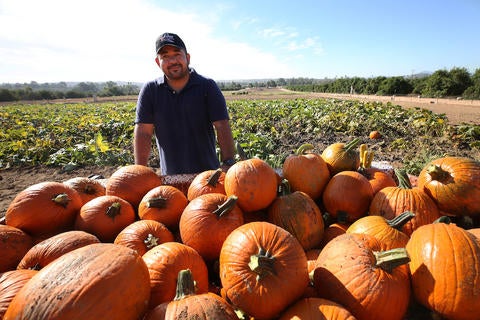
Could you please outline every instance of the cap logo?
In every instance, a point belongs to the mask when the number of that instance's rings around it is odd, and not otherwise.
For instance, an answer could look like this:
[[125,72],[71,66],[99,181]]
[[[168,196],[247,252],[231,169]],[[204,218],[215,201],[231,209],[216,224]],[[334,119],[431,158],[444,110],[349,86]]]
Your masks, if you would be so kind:
[[164,42],[175,42],[175,39],[173,35],[169,34],[166,34],[162,36],[161,41]]

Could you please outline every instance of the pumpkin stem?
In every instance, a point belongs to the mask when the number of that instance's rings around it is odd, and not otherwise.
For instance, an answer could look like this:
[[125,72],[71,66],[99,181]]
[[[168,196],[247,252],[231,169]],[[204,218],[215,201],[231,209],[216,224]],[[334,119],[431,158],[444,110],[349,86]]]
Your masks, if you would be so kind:
[[291,193],[291,188],[289,183],[287,179],[283,179],[281,183],[278,187],[278,193],[277,191],[278,196],[285,196]]
[[238,198],[238,197],[234,195],[230,195],[227,200],[215,210],[214,209],[213,214],[217,215],[217,216],[221,217],[231,211],[237,202]]
[[430,176],[432,180],[439,181],[445,184],[449,182],[453,181],[453,179],[450,174],[450,173],[442,169],[441,166],[437,165],[432,165],[428,167],[427,172]]
[[153,235],[149,233],[144,241],[143,241],[146,246],[147,249],[150,249],[158,245],[159,244],[158,242],[159,238],[158,238]]
[[263,278],[269,274],[276,274],[274,267],[275,258],[267,251],[261,247],[260,247],[257,255],[250,256],[250,260],[249,265],[250,269],[257,274],[257,278],[256,276],[257,281]]
[[413,218],[415,217],[415,213],[414,213],[410,211],[406,211],[404,212],[392,219],[388,220],[387,219],[387,224],[391,227],[392,227],[398,230],[401,230],[404,225]]
[[360,141],[360,138],[357,137],[351,141],[345,144],[344,147],[345,152],[349,152],[349,151],[354,149],[355,148],[356,148]]
[[438,218],[432,223],[441,223],[450,224],[451,222],[451,221],[450,217],[446,216],[442,216]]
[[298,155],[302,155],[307,153],[307,151],[311,150],[315,147],[312,144],[308,143],[302,145],[296,150],[295,154]]
[[176,293],[174,300],[175,301],[181,300],[191,295],[195,294],[195,283],[191,272],[189,269],[185,269],[179,271],[177,280]]
[[216,187],[217,184],[220,176],[222,172],[222,170],[221,168],[217,168],[214,173],[211,174],[207,181],[207,184],[213,187]]
[[120,202],[114,202],[107,208],[106,213],[107,216],[113,219],[118,215],[120,214],[121,205]]
[[158,197],[154,198],[151,198],[146,201],[146,207],[149,208],[166,208],[168,200],[169,199],[167,199],[163,197]]
[[52,201],[66,208],[68,204],[71,200],[66,193],[62,193],[57,195],[52,198]]
[[86,194],[91,195],[95,194],[95,189],[94,187],[90,185],[86,185],[83,191]]
[[391,273],[393,269],[401,265],[409,263],[410,261],[406,248],[397,248],[389,250],[379,252],[375,251],[373,253],[376,259],[376,266],[389,273]]
[[412,187],[406,171],[407,170],[401,169],[395,169],[394,171],[396,176],[398,179],[399,183],[398,187],[400,188],[407,189],[411,189]]
[[344,211],[339,211],[337,214],[337,222],[343,224],[347,224],[348,222],[348,213]]

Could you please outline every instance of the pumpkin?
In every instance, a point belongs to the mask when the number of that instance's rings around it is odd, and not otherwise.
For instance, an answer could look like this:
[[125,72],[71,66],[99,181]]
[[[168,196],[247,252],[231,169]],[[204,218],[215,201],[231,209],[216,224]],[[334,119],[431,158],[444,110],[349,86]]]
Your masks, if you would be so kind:
[[200,294],[196,293],[194,281],[190,269],[185,270],[181,270],[178,274],[176,292],[175,298],[171,301],[160,304],[148,313],[144,320],[179,319],[215,320],[220,319],[230,320],[239,319],[231,305],[221,297],[215,294],[209,292]]
[[119,232],[114,241],[115,244],[123,245],[135,250],[138,254],[142,256],[150,249],[162,243],[174,241],[174,234],[163,224],[154,220],[141,220],[131,223]]
[[39,270],[41,269],[54,260],[66,253],[89,244],[97,243],[101,242],[97,237],[89,233],[82,231],[73,230],[61,233],[48,238],[36,244],[26,253],[18,264],[17,269],[30,269]]
[[225,191],[227,196],[235,195],[238,198],[237,203],[244,212],[252,212],[267,208],[275,198],[277,194],[278,176],[274,169],[266,161],[256,158],[252,158],[237,162],[229,168],[225,175]]
[[92,234],[98,237],[101,242],[113,242],[120,231],[135,221],[135,212],[133,206],[125,200],[117,196],[109,195],[104,195],[93,199],[82,206],[80,212],[77,216],[75,222],[75,229],[84,231]]
[[226,237],[235,229],[244,223],[244,219],[243,212],[237,204],[237,196],[228,196],[218,193],[209,193],[197,197],[190,201],[190,202],[182,213],[179,225],[179,229],[182,243],[186,244],[194,249],[208,262],[218,259],[222,245]]
[[318,246],[322,240],[324,229],[324,223],[322,213],[317,205],[307,193],[300,191],[291,192],[289,182],[285,179],[281,187],[281,193],[272,203],[268,208],[268,221],[290,232],[300,243],[305,251]]
[[63,183],[77,191],[82,201],[82,205],[96,197],[103,195],[107,192],[105,187],[98,179],[94,179],[87,177],[73,177],[63,182]]
[[366,177],[370,183],[372,187],[374,195],[380,190],[386,187],[392,186],[397,186],[396,182],[392,175],[385,171],[371,166],[374,154],[372,151],[368,151],[366,145],[362,144],[359,149],[360,149],[360,166],[357,171]]
[[326,299],[312,297],[299,300],[287,308],[277,320],[290,320],[294,319],[311,320],[325,319],[332,320],[357,320],[346,308],[339,304]]
[[122,246],[109,243],[95,243],[71,251],[63,255],[40,270],[19,290],[6,311],[4,319],[102,319],[107,315],[113,319],[141,319],[146,312],[150,293],[148,269],[140,256],[133,250]]
[[321,243],[319,247],[322,248],[331,240],[340,235],[346,233],[346,231],[350,225],[351,224],[337,223],[332,223],[327,227],[325,228]]
[[480,227],[479,227],[477,228],[468,229],[467,231],[474,235],[477,239],[480,244]]
[[222,296],[237,308],[254,318],[263,319],[270,319],[276,317],[289,305],[301,297],[309,283],[306,254],[297,239],[287,231],[269,222],[253,222],[243,225],[232,231],[225,240],[222,247],[219,260],[219,274],[222,287]]
[[52,182],[48,181],[38,183],[30,186],[17,194],[7,209],[5,216],[5,222],[6,224],[20,229],[34,237],[38,236],[51,235],[65,231],[72,230],[74,221],[82,205],[81,199],[77,191],[60,182]]
[[378,130],[372,130],[369,134],[369,138],[373,140],[379,139],[383,136],[382,135]]
[[17,266],[23,257],[33,245],[33,239],[27,234],[23,231],[17,228],[11,226],[5,225],[0,224],[0,272],[4,272],[16,269]]
[[187,199],[190,201],[199,196],[208,193],[218,193],[225,194],[225,189],[224,185],[225,173],[221,168],[214,170],[207,170],[202,172],[195,176],[193,180],[190,184],[187,191]]
[[399,248],[388,250],[373,236],[366,234],[345,233],[330,241],[322,250],[318,256],[313,274],[314,285],[318,292],[319,297],[333,301],[342,305],[354,315],[359,320],[403,319],[407,311],[411,295],[410,281],[407,262],[409,262],[408,255],[405,248]]
[[116,170],[108,179],[106,183],[106,195],[113,195],[121,198],[127,201],[136,209],[145,194],[150,190],[162,184],[162,180],[155,172],[152,168],[146,166],[133,164],[135,165],[129,165],[123,166]]
[[321,155],[325,162],[326,162],[330,172],[330,175],[333,176],[338,173],[342,171],[353,171],[357,170],[360,164],[360,156],[357,147],[360,142],[360,138],[356,138],[347,143],[340,142],[331,144],[326,147],[323,151]]
[[472,319],[478,319],[480,312],[480,305],[479,301],[480,293],[480,245],[473,235],[467,231],[453,224],[441,223],[432,223],[420,227],[413,232],[406,247],[411,260],[410,266],[412,286],[415,300],[429,309],[439,314],[442,318],[463,320]]
[[416,215],[411,212],[407,211],[392,219],[388,220],[381,216],[366,216],[359,219],[351,224],[346,231],[346,233],[351,233],[368,234],[374,236],[376,239],[385,244],[386,249],[392,249],[400,247],[405,247],[409,239],[407,235],[401,231],[403,225]]
[[0,319],[4,319],[4,315],[9,305],[13,299],[18,292],[37,272],[36,270],[22,269],[24,270],[13,270],[2,273],[0,273]]
[[444,157],[433,160],[423,168],[418,177],[418,187],[427,193],[435,202],[440,210],[446,214],[460,216],[480,216],[480,184],[480,162],[469,158],[461,157]]
[[209,288],[208,271],[207,266],[203,258],[199,255],[197,251],[187,245],[177,242],[167,242],[156,246],[146,252],[142,257],[148,268],[150,276],[150,285],[151,295],[149,303],[149,308],[151,309],[164,302],[170,301],[174,299],[176,291],[177,277],[180,270],[187,269],[192,270],[193,277],[197,287],[197,293],[207,293]]
[[440,217],[438,208],[432,199],[421,189],[416,187],[412,188],[405,170],[396,169],[395,171],[399,181],[399,185],[395,187],[387,187],[377,192],[370,203],[369,214],[382,216],[386,219],[390,220],[406,211],[411,211],[416,215],[403,225],[402,231],[409,236],[419,226],[431,223]]
[[294,154],[287,156],[283,163],[282,170],[283,177],[288,180],[292,191],[301,191],[307,194],[314,200],[320,198],[323,191],[330,178],[330,173],[327,165],[323,158],[318,154],[310,151],[314,148],[312,144],[303,144],[298,148]]
[[158,221],[166,226],[171,230],[177,230],[180,217],[188,202],[187,198],[184,193],[174,186],[166,185],[161,185],[151,189],[143,196],[138,208],[138,215],[140,219],[146,219]]
[[370,203],[373,197],[373,190],[368,180],[363,175],[356,171],[342,171],[333,176],[328,183],[322,195],[323,204],[327,212],[340,223],[351,223],[363,216],[367,214]]

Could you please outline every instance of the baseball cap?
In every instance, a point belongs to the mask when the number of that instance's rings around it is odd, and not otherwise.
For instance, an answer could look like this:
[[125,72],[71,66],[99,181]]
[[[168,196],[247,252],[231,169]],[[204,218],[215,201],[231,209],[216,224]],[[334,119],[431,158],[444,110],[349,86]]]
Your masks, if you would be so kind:
[[185,52],[187,51],[184,43],[180,37],[176,34],[172,33],[163,33],[163,34],[159,36],[156,40],[156,53],[158,53],[163,46],[170,45],[185,50]]

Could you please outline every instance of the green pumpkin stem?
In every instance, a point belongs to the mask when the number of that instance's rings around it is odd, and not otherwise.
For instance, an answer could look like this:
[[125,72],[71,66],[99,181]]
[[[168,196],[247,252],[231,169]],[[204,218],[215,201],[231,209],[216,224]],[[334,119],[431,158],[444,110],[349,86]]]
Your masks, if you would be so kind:
[[401,230],[404,225],[413,218],[415,217],[415,213],[414,213],[410,211],[406,211],[404,212],[392,219],[388,220],[387,219],[387,224],[391,227],[392,227],[398,230]]
[[285,196],[289,194],[291,194],[291,188],[288,180],[287,179],[283,179],[281,183],[278,187],[278,190],[277,195],[280,196]]
[[207,183],[209,185],[215,188],[218,183],[219,178],[222,172],[222,170],[221,168],[217,168],[214,173],[208,178]]
[[412,187],[411,183],[408,177],[406,170],[402,169],[395,169],[395,174],[399,182],[398,188],[408,189],[411,189]]
[[113,219],[114,218],[118,215],[120,214],[121,205],[120,202],[114,202],[107,208],[106,213],[107,216]]
[[220,217],[226,214],[232,210],[237,202],[238,198],[238,197],[234,195],[230,195],[227,200],[215,210],[212,213]]
[[68,204],[71,200],[66,193],[62,193],[57,195],[52,198],[52,201],[59,205],[64,206],[62,207],[66,208]]
[[302,145],[296,150],[295,155],[303,155],[307,153],[307,151],[314,149],[314,146],[312,144],[308,143]]
[[275,258],[267,251],[263,248],[259,248],[258,254],[250,256],[250,260],[249,265],[250,269],[257,274],[257,281],[261,279],[270,274],[276,274],[274,267]]
[[451,218],[447,216],[442,216],[438,218],[434,221],[431,223],[441,223],[450,224],[451,222]]
[[447,182],[452,180],[450,173],[442,169],[441,166],[437,165],[432,165],[428,167],[427,172],[430,176],[432,180],[439,181],[443,183],[447,183]]
[[176,293],[174,300],[175,301],[181,300],[191,295],[195,294],[195,282],[192,275],[191,271],[189,269],[185,269],[179,271],[177,280]]
[[360,141],[360,138],[357,137],[344,145],[344,148],[345,152],[349,152],[349,151],[354,149],[355,148],[356,148]]
[[166,198],[162,197],[157,197],[155,198],[151,198],[146,201],[146,207],[149,208],[166,208],[168,202]]
[[410,261],[406,248],[397,248],[389,250],[379,252],[375,251],[373,252],[376,259],[376,266],[380,268],[389,273],[391,273],[393,269],[401,265],[409,263]]

